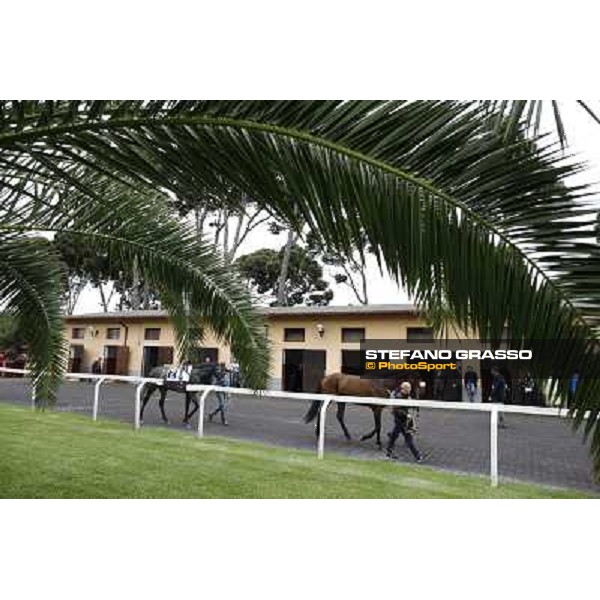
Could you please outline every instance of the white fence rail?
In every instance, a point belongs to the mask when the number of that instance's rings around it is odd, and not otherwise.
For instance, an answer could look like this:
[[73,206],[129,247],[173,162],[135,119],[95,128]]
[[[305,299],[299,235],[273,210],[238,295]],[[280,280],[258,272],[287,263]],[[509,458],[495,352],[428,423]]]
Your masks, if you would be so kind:
[[[135,427],[137,430],[140,426],[139,418],[141,401],[141,392],[145,384],[153,383],[162,387],[163,381],[162,379],[133,376],[118,375],[70,373],[65,373],[65,379],[74,379],[90,381],[97,381],[94,385],[94,399],[92,413],[93,420],[97,420],[100,396],[100,386],[106,382],[120,382],[137,384],[135,398],[135,407],[136,411],[135,418]],[[30,370],[8,368],[0,367],[0,373],[4,373],[25,375],[29,375]],[[32,386],[31,403],[33,408],[35,408],[36,395],[35,386]]]
[[[401,399],[352,396],[341,396],[306,393],[298,393],[270,390],[254,390],[247,388],[236,388],[197,384],[187,384],[187,392],[200,392],[197,437],[204,437],[204,412],[206,399],[211,392],[222,392],[244,396],[278,398],[302,401],[323,401],[320,411],[321,424],[317,448],[318,458],[322,459],[324,455],[325,439],[325,429],[327,409],[331,402],[368,405],[372,404],[391,407],[400,406],[448,410],[490,413],[490,476],[491,486],[498,486],[498,412],[507,413],[551,417],[566,417],[568,413],[565,409],[482,403],[450,402],[429,400]],[[134,427],[140,429],[141,394],[144,384],[153,383],[160,386],[164,383],[162,379],[132,376],[67,373],[65,377],[70,379],[95,380],[92,418],[96,421],[99,409],[100,387],[105,382],[126,382],[136,384]],[[30,371],[20,369],[0,368],[0,372],[28,375]],[[35,406],[35,389],[32,389],[32,406]]]

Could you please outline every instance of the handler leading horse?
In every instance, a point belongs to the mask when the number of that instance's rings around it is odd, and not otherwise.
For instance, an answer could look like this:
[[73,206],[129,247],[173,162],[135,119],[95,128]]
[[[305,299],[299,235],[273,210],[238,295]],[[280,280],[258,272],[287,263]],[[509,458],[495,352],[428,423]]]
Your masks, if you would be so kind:
[[[323,378],[320,384],[319,393],[344,396],[377,397],[388,398],[391,392],[400,382],[400,378],[378,379],[364,379],[358,376],[339,373],[334,373]],[[361,442],[375,436],[377,445],[381,449],[381,416],[384,406],[373,404],[365,405],[372,410],[375,424],[374,429],[360,438]],[[317,417],[316,435],[318,436],[320,427],[320,416],[319,411],[323,401],[314,400],[304,418],[305,422],[309,423]],[[346,403],[337,403],[337,419],[347,440],[351,440],[351,437],[344,420],[346,407]]]

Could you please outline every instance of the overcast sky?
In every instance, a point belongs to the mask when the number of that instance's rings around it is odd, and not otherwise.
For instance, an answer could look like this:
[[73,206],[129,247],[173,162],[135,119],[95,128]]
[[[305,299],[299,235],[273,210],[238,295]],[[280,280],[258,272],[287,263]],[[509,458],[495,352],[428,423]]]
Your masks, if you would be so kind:
[[[573,178],[573,183],[600,183],[600,125],[596,124],[589,116],[572,101],[560,102],[561,113],[564,122],[569,144],[566,154],[574,154],[576,160],[585,162],[589,165],[587,170]],[[405,292],[397,287],[389,277],[380,275],[374,259],[370,259],[369,268],[369,300],[371,304],[390,303],[402,303],[410,300]],[[277,236],[271,234],[264,228],[257,228],[247,238],[239,254],[246,254],[262,247],[280,248],[285,243],[285,233]],[[101,307],[97,291],[89,289],[82,293],[76,310],[77,314],[100,311]],[[343,285],[337,285],[327,277],[334,292],[333,305],[357,304],[357,302],[351,290]],[[547,104],[543,121],[543,129],[554,130],[553,118]],[[600,199],[600,185],[595,185],[597,190]],[[598,108],[594,102],[593,107]]]

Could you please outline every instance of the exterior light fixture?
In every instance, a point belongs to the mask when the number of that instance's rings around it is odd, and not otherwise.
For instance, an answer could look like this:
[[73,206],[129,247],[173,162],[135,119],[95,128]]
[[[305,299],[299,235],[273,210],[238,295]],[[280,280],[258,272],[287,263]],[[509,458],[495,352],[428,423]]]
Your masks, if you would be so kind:
[[323,324],[320,323],[316,325],[316,330],[320,338],[324,337],[325,329],[323,325]]

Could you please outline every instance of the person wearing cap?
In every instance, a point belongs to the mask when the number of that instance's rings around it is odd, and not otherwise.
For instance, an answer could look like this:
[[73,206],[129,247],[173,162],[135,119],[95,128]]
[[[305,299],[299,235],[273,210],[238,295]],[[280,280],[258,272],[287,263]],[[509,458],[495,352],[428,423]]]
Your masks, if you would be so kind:
[[[404,406],[393,406],[392,411],[394,419],[394,428],[388,435],[388,444],[386,450],[386,457],[395,459],[398,458],[394,450],[395,444],[400,434],[402,434],[406,444],[417,462],[422,462],[422,456],[416,447],[414,441],[413,436],[410,430],[409,421],[408,407]],[[411,384],[403,381],[397,389],[392,392],[392,397],[409,399],[412,388]]]

